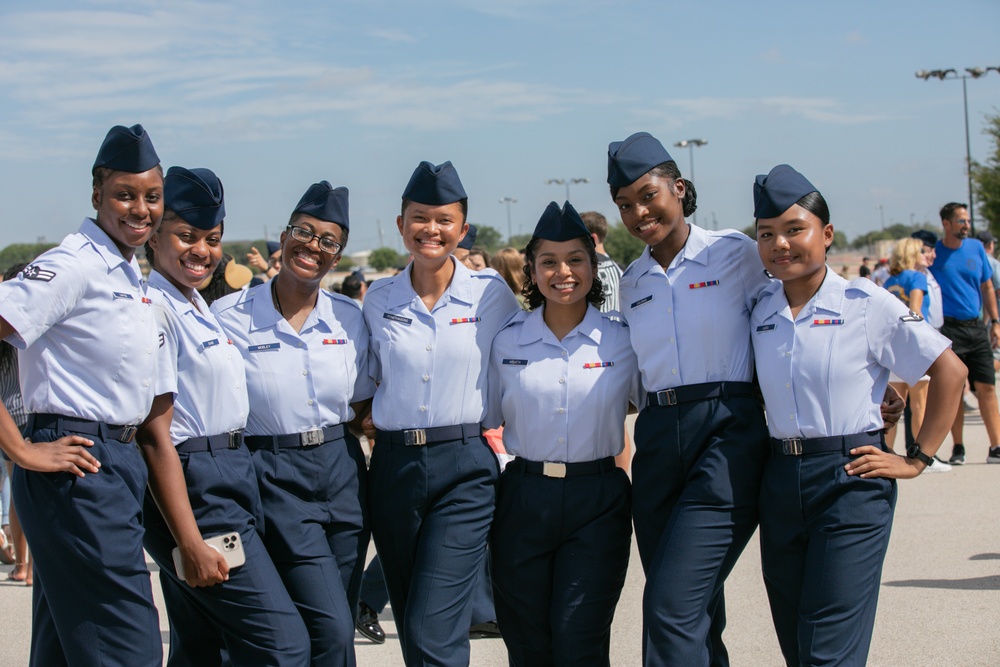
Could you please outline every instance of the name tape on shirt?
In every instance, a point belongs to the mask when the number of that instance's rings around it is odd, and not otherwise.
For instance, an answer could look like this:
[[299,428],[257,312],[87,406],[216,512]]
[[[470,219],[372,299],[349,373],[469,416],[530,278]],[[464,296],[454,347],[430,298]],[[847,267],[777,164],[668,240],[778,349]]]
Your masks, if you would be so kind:
[[720,280],[713,280],[702,282],[689,284],[689,289],[697,289],[706,287],[717,286],[720,284]]
[[583,366],[584,369],[590,369],[611,367],[615,365],[613,361],[607,361],[605,362],[595,362],[585,363]]
[[526,366],[529,360],[523,359],[502,359],[502,365]]
[[814,319],[812,323],[815,326],[830,326],[843,325],[846,321],[843,319]]
[[761,325],[756,327],[756,332],[762,332],[771,331],[775,329],[776,325],[772,323],[772,324]]
[[483,319],[480,317],[469,317],[465,318],[454,318],[450,320],[450,324],[454,325],[457,324],[476,323],[481,321]]
[[116,300],[122,299],[127,300],[133,300],[133,295],[123,292],[113,292],[113,299]]
[[323,345],[346,345],[349,341],[346,339],[340,339],[329,338],[321,340]]
[[205,349],[219,345],[220,341],[217,339],[213,339],[202,342],[201,346]]
[[910,310],[908,315],[899,317],[900,321],[904,323],[913,322],[919,322],[924,321],[923,317],[914,311]]
[[277,351],[280,347],[280,342],[273,342],[265,344],[253,345],[248,347],[248,352],[260,352]]
[[393,321],[401,323],[408,326],[412,323],[412,319],[390,313],[383,313],[383,318]]
[[24,268],[21,274],[24,279],[48,282],[52,280],[56,275],[54,271],[45,270],[34,264],[31,264]]
[[649,302],[653,299],[653,294],[648,296],[644,297],[635,302],[631,304],[630,309],[634,309],[645,304]]

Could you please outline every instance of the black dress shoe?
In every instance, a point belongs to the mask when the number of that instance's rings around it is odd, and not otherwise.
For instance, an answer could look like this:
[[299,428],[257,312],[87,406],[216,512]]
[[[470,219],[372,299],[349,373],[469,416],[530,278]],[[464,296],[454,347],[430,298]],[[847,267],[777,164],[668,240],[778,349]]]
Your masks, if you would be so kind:
[[494,620],[482,623],[471,625],[469,634],[471,639],[496,638],[502,637],[497,624]]
[[376,644],[384,644],[386,640],[385,634],[379,623],[378,616],[376,612],[364,602],[360,602],[359,607],[359,613],[355,625],[358,632],[367,639]]

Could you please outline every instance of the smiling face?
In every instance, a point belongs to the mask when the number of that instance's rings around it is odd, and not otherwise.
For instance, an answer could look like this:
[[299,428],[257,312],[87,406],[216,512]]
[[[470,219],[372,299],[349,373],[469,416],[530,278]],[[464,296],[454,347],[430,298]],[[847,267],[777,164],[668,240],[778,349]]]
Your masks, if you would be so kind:
[[94,187],[92,195],[92,205],[96,212],[96,223],[113,241],[126,259],[131,259],[135,249],[142,246],[149,240],[162,218],[164,210],[163,197],[163,178],[159,166],[138,174],[119,171],[109,171],[100,186]]
[[956,207],[952,213],[950,218],[942,221],[945,240],[954,244],[960,244],[964,239],[968,238],[971,228],[971,221],[967,207]]
[[823,272],[826,260],[826,251],[832,243],[834,231],[832,224],[824,225],[818,217],[798,204],[794,204],[781,215],[775,218],[758,219],[756,229],[759,254],[766,270],[783,282],[807,280]]
[[441,262],[456,251],[457,245],[470,227],[466,222],[462,206],[459,202],[435,206],[410,201],[402,215],[397,217],[397,226],[402,237],[405,248],[413,257],[414,261],[423,262]]
[[154,252],[154,268],[189,298],[195,289],[211,275],[222,259],[222,224],[210,230],[204,230],[193,226],[171,212],[167,212],[160,229],[154,234],[149,243]]
[[673,179],[650,172],[644,175],[631,184],[619,189],[614,199],[621,215],[622,221],[629,233],[654,248],[668,239],[684,227],[683,202],[685,187],[683,179]]
[[339,224],[300,214],[289,225],[306,231],[315,236],[306,244],[294,238],[287,229],[281,235],[281,276],[288,272],[303,282],[318,283],[339,261],[341,253],[331,254],[323,251],[320,247],[319,238],[324,237],[343,245],[343,229]]
[[585,300],[593,285],[594,272],[590,256],[583,239],[578,238],[560,242],[541,239],[535,251],[535,259],[531,266],[531,277],[548,304],[570,305]]

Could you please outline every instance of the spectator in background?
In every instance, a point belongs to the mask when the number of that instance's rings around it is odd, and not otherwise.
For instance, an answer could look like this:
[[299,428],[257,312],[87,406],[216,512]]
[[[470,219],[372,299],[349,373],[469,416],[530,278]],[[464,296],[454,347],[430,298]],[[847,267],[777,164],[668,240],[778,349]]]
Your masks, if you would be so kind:
[[525,276],[524,271],[524,261],[519,251],[511,246],[498,251],[491,259],[491,267],[499,273],[511,289],[523,309],[525,308],[525,298],[522,291]]
[[489,255],[484,249],[475,246],[470,249],[467,260],[465,263],[472,271],[480,271],[490,266],[491,259]]
[[363,303],[364,297],[367,291],[367,284],[358,272],[350,274],[343,280],[340,291],[342,295],[355,301],[360,307]]
[[457,260],[471,270],[475,270],[469,260],[470,253],[474,246],[477,235],[477,227],[470,223],[468,226],[468,231],[464,237],[460,240],[453,254]]
[[882,286],[884,285],[890,274],[889,269],[889,263],[887,259],[882,258],[878,260],[876,268],[872,273],[871,278],[877,285]]
[[991,279],[992,286],[998,305],[998,312],[1000,312],[1000,262],[994,256],[996,239],[989,230],[984,230],[977,233],[977,239],[983,244],[988,260],[993,272]]
[[934,262],[936,255],[935,247],[938,240],[937,234],[928,230],[919,230],[911,234],[911,238],[919,239],[923,244],[923,251],[925,268],[921,270],[927,279],[929,303],[928,314],[926,318],[929,324],[939,331],[943,325],[944,321],[941,289],[929,268]]
[[859,277],[871,279],[871,269],[868,264],[871,258],[867,257],[863,257],[862,262],[859,268]]
[[263,274],[264,279],[268,280],[274,277],[281,270],[281,247],[280,242],[274,241],[267,241],[265,246],[269,257],[265,260],[256,247],[251,247],[250,252],[246,254],[247,263],[253,268],[255,268]]
[[211,276],[198,287],[198,291],[205,300],[209,306],[217,299],[240,290],[247,286],[253,278],[253,272],[247,267],[237,263],[231,255],[225,252],[221,261],[216,267]]
[[[1000,316],[991,278],[992,270],[982,244],[967,238],[972,224],[967,207],[963,204],[951,202],[940,210],[944,236],[936,245],[936,257],[930,269],[942,289],[944,322],[941,332],[953,342],[953,349],[968,369],[968,378],[978,398],[981,413],[990,441],[987,463],[1000,463],[1000,414],[997,403],[992,348],[1000,344]],[[952,426],[953,448],[949,463],[953,465],[965,465],[965,450],[963,442],[964,412],[960,404]],[[983,309],[987,313],[988,327],[984,327],[979,315]]]
[[604,293],[604,302],[600,307],[600,312],[619,311],[619,282],[623,272],[616,262],[608,256],[604,246],[608,231],[608,223],[606,217],[595,211],[588,211],[580,214],[595,244],[598,262],[597,267],[597,275],[603,285]]

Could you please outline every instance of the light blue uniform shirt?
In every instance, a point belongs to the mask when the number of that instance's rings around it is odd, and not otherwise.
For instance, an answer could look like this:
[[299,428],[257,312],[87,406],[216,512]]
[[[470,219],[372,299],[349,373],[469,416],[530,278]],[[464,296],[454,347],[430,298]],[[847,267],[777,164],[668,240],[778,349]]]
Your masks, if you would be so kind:
[[777,438],[840,436],[877,430],[884,427],[880,409],[891,370],[908,384],[914,385],[943,351],[950,346],[950,342],[888,292],[866,279],[847,281],[828,268],[825,279],[818,293],[802,308],[794,322],[780,281],[770,287],[754,310],[751,321],[758,376],[765,401],[770,435]]
[[148,278],[149,297],[153,300],[159,334],[158,375],[155,385],[155,395],[174,394],[173,415],[170,432],[172,442],[177,445],[191,438],[225,433],[244,428],[249,410],[243,356],[229,338],[201,295],[195,290],[193,304],[167,279],[154,270]]
[[615,312],[604,314],[590,305],[582,322],[559,341],[544,322],[542,308],[520,315],[496,336],[491,354],[488,410],[484,426],[494,428],[505,422],[503,440],[506,453],[534,461],[586,462],[620,454],[624,446],[624,424],[629,402],[637,406],[642,404],[637,358],[629,341],[628,328]]
[[146,418],[153,402],[157,342],[154,312],[145,290],[137,260],[126,261],[110,237],[89,218],[83,222],[78,233],[67,236],[59,246],[41,255],[15,279],[0,283],[0,314],[17,332],[8,339],[20,351],[20,377],[25,407],[29,413],[51,413],[103,422],[114,425],[137,424]]
[[691,224],[687,242],[665,271],[651,255],[649,246],[628,268],[621,279],[621,308],[630,328],[632,343],[639,360],[643,385],[649,392],[686,385],[723,381],[751,382],[753,371],[753,360],[749,331],[749,315],[760,293],[771,281],[764,270],[755,243],[742,233],[733,230],[707,231]]
[[298,334],[277,311],[273,304],[270,284],[266,284],[222,298],[212,303],[212,310],[244,356],[251,409],[246,428],[248,435],[276,435],[300,433],[349,421],[355,416],[350,405],[372,397],[375,388],[368,371],[369,336],[360,310],[351,299],[321,289],[315,306]]
[[379,384],[373,403],[373,421],[378,429],[397,430],[480,423],[485,417],[489,352],[496,333],[521,309],[511,290],[500,276],[490,268],[474,273],[452,258],[455,270],[452,282],[430,313],[412,287],[411,278],[412,263],[397,276],[376,281],[366,293],[363,310],[372,338],[370,367],[372,375]]

